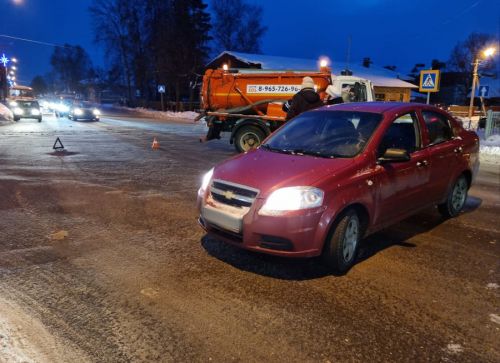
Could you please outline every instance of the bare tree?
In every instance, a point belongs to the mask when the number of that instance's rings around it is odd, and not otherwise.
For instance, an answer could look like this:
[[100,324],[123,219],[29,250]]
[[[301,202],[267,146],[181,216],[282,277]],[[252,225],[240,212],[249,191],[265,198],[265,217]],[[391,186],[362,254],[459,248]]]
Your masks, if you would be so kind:
[[60,86],[59,89],[66,91],[76,91],[80,90],[80,82],[83,80],[87,80],[92,74],[92,64],[90,58],[86,52],[82,47],[65,44],[64,47],[55,48],[50,60],[56,80]]
[[[496,42],[494,35],[479,33],[472,33],[463,41],[457,43],[451,53],[450,58],[447,64],[449,70],[459,72],[463,74],[461,86],[463,95],[465,97],[472,84],[472,79],[473,63],[477,57],[481,56],[481,51],[485,49],[489,45]],[[492,68],[492,63],[484,62],[481,69],[484,70]]]
[[229,50],[253,53],[259,53],[261,39],[267,29],[262,23],[262,15],[263,11],[261,6],[248,4],[243,0],[212,0],[212,6],[214,15],[213,30],[213,35],[217,50]]
[[95,36],[95,41],[104,45],[107,55],[112,62],[118,62],[121,67],[118,67],[121,71],[127,87],[127,95],[130,100],[132,97],[132,69],[131,60],[132,58],[129,34],[129,16],[132,12],[130,8],[133,1],[125,0],[94,0],[89,9],[92,16]]

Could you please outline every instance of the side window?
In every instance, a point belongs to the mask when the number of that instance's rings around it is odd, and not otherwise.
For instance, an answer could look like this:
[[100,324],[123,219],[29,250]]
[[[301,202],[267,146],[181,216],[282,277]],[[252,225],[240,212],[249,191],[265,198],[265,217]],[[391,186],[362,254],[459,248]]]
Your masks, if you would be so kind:
[[415,113],[411,112],[403,115],[396,118],[386,132],[379,147],[378,152],[379,156],[383,155],[388,148],[403,149],[409,152],[407,153],[412,153],[420,148],[421,143],[420,138],[420,134],[418,124],[418,120]]
[[353,83],[342,83],[342,96],[345,102],[367,102],[367,92],[366,85],[359,82]]
[[453,134],[449,120],[443,115],[439,113],[431,111],[422,111],[422,115],[424,119],[429,135],[429,141],[431,145],[443,142],[449,140],[453,137]]

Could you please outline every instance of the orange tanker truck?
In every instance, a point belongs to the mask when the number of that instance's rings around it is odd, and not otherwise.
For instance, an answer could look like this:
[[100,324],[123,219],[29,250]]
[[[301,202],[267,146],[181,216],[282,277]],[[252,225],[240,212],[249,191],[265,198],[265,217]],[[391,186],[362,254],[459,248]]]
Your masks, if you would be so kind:
[[221,132],[230,132],[230,143],[235,145],[238,152],[243,152],[258,146],[269,134],[281,126],[285,121],[286,114],[283,110],[283,104],[299,91],[303,77],[308,76],[314,80],[316,90],[323,99],[327,86],[339,95],[347,88],[356,86],[356,92],[352,101],[374,101],[373,84],[367,80],[351,76],[335,76],[328,67],[323,67],[317,71],[275,71],[248,69],[210,69],[205,72],[201,93],[202,117],[206,120],[209,130],[206,137],[202,141],[220,139]]

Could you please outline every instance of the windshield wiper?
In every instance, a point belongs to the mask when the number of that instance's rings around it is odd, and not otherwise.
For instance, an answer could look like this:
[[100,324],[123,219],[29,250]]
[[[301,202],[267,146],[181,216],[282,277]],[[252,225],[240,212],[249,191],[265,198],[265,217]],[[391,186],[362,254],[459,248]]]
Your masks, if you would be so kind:
[[324,158],[334,158],[335,156],[336,155],[323,153],[319,151],[315,151],[300,149],[294,149],[290,150],[285,150],[289,153],[295,155],[301,155],[314,156]]
[[312,156],[331,159],[336,157],[339,155],[333,154],[323,153],[319,151],[313,151],[301,149],[286,149],[274,148],[268,145],[268,144],[264,144],[259,147],[269,151],[293,155]]
[[282,153],[288,153],[286,154],[290,153],[286,150],[281,149],[272,147],[267,144],[263,144],[259,147],[269,151],[273,152]]

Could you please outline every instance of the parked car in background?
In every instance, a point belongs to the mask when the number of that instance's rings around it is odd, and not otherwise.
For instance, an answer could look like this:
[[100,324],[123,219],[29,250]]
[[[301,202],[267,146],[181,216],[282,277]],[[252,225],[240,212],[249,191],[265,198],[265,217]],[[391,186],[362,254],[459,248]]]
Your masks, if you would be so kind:
[[92,103],[83,101],[81,102],[75,102],[70,108],[68,114],[68,118],[75,121],[78,120],[87,120],[98,121],[100,117],[100,112]]
[[24,118],[31,119],[37,119],[40,123],[42,120],[42,115],[38,101],[30,100],[18,100],[16,101],[10,101],[9,105],[14,115],[14,120],[17,121]]
[[305,257],[320,256],[335,272],[344,273],[355,263],[360,240],[365,236],[397,222],[425,208],[437,205],[440,212],[446,217],[458,216],[466,201],[467,194],[479,166],[479,141],[476,133],[465,130],[458,121],[445,111],[435,107],[421,104],[371,102],[334,105],[307,112],[295,118],[271,135],[259,148],[234,157],[218,165],[206,174],[198,193],[199,222],[207,233],[241,248],[287,257]]

